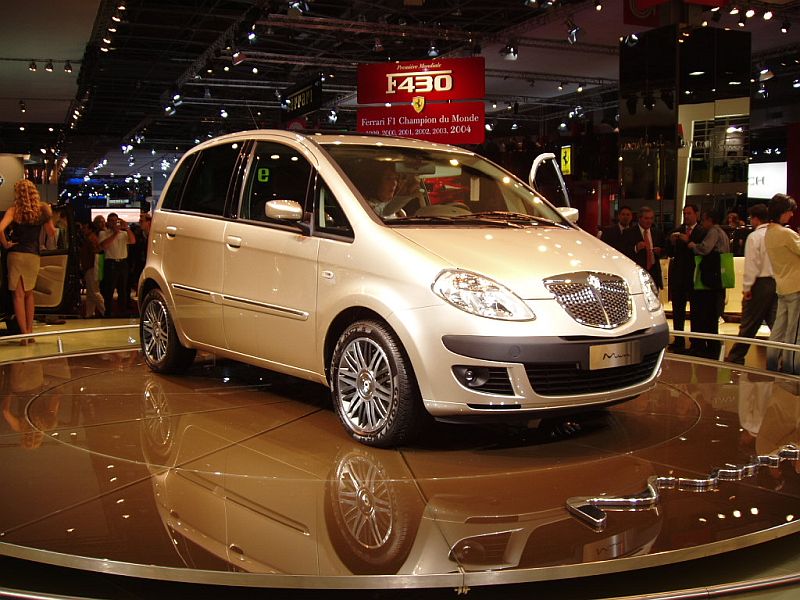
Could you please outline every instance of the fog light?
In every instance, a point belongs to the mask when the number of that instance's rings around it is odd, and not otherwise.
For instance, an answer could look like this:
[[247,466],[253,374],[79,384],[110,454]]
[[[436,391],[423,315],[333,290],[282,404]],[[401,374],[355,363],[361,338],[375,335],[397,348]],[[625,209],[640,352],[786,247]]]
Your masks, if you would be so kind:
[[458,366],[454,366],[453,369],[454,374],[459,382],[466,387],[475,388],[483,386],[488,382],[490,374],[488,367]]

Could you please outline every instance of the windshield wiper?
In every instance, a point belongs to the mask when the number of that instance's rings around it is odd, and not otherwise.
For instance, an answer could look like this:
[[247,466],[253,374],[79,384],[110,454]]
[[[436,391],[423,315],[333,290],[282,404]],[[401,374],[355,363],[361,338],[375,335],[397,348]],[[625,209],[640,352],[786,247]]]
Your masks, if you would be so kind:
[[438,223],[439,224],[452,224],[454,221],[453,217],[449,216],[433,215],[428,216],[413,216],[399,217],[391,219],[384,219],[384,223],[391,225],[400,224]]
[[387,224],[392,225],[411,225],[424,223],[427,224],[446,224],[450,225],[458,223],[462,223],[466,221],[495,227],[510,227],[519,228],[524,227],[517,223],[504,219],[502,220],[483,217],[470,214],[452,215],[445,216],[439,215],[421,216],[401,217],[383,221]]
[[484,217],[502,217],[511,221],[524,221],[528,223],[543,223],[547,225],[553,225],[556,227],[567,227],[566,225],[545,217],[539,217],[522,213],[500,210],[490,210],[488,211],[473,213],[473,216]]

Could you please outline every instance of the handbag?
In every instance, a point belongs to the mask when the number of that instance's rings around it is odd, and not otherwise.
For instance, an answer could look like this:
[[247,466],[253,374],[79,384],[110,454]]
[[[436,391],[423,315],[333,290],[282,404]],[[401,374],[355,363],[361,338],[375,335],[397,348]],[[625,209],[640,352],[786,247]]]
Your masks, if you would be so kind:
[[695,290],[715,290],[727,288],[733,288],[735,285],[735,276],[733,260],[733,254],[729,252],[723,253],[713,251],[708,254],[703,256],[699,255],[695,256],[694,287]]

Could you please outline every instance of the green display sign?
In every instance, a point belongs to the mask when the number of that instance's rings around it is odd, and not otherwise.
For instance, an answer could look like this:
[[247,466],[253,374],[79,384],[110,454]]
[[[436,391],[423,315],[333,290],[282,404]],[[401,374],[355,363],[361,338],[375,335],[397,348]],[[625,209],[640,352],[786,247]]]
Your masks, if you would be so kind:
[[259,168],[257,173],[258,181],[262,183],[265,183],[269,181],[270,173],[270,169],[265,167],[261,167],[263,168]]

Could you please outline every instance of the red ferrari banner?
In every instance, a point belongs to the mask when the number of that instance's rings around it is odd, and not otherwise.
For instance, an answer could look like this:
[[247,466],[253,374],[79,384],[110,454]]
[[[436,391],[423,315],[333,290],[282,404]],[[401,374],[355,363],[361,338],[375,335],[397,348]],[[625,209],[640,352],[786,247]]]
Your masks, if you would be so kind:
[[484,98],[485,92],[485,66],[483,57],[470,57],[466,58],[443,59],[367,64],[358,66],[358,104],[391,103],[421,101],[459,100]]
[[404,105],[388,107],[360,107],[357,113],[357,132],[385,135],[409,137],[450,144],[481,144],[485,138],[485,108],[483,102],[463,102],[456,103],[426,104],[423,110],[418,111],[414,105]]

